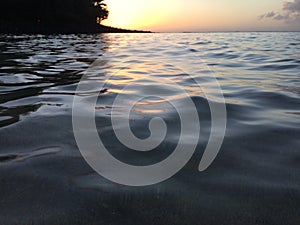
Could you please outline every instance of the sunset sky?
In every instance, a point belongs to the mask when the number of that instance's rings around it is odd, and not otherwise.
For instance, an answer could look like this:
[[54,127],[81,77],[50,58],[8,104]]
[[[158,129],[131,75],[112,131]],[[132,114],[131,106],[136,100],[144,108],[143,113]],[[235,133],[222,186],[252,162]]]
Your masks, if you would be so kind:
[[300,0],[292,0],[288,1],[278,0],[150,0],[106,0],[110,14],[109,19],[102,24],[118,27],[132,29],[141,29],[161,32],[202,31],[227,31],[260,30],[267,31],[272,30],[276,31],[285,30],[296,30],[300,31]]

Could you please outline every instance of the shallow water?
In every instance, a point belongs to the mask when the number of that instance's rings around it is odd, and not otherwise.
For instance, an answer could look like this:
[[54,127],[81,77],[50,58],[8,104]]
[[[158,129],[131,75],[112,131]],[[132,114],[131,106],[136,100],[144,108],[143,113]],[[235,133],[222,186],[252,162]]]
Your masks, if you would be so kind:
[[[0,36],[0,224],[18,224],[158,224],[171,225],[195,224],[199,225],[220,224],[271,224],[300,224],[300,138],[300,33],[205,33],[199,34],[114,34],[92,35],[28,36]],[[173,81],[190,95],[198,112],[201,124],[201,134],[196,152],[188,164],[177,174],[165,182],[147,187],[127,187],[110,182],[93,171],[83,159],[75,141],[72,125],[72,106],[77,85],[96,60],[100,62],[95,73],[88,74],[87,85],[106,82],[96,105],[96,122],[99,134],[112,155],[124,162],[141,166],[149,165],[167,158],[176,147],[180,133],[180,120],[175,108],[167,102],[173,100],[181,110],[190,110],[180,106],[185,97],[174,86]],[[149,136],[148,124],[150,119],[158,116],[163,118],[168,126],[167,136],[161,145],[151,152],[139,152],[129,151],[115,137],[110,119],[114,100],[119,95],[125,97],[117,109],[119,118],[125,117],[124,112],[136,96],[147,96],[159,92],[165,99],[150,97],[142,99],[132,110],[130,119],[131,129],[138,138],[145,138]],[[213,75],[217,78],[224,95],[227,111],[227,126],[225,138],[219,154],[207,171],[199,173],[198,167],[210,133],[211,119],[207,96],[195,84],[194,79],[201,83],[217,105],[221,100],[211,82]],[[87,93],[81,97],[83,102],[89,102],[91,96]],[[113,78],[106,80],[113,73]]]

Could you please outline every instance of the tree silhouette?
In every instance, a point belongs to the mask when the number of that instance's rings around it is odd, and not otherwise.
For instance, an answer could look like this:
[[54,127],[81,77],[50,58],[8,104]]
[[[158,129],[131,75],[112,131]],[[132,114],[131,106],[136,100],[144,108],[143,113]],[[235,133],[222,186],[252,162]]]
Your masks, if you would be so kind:
[[37,32],[54,32],[58,31],[74,32],[81,31],[96,30],[100,28],[100,23],[107,18],[109,13],[105,3],[101,0],[94,1],[88,0],[12,0],[1,0],[0,5],[0,32],[11,31],[15,31],[24,32],[28,31]]
[[103,0],[99,0],[101,1],[97,1],[93,3],[95,5],[93,6],[99,9],[99,16],[97,18],[97,23],[99,23],[99,25],[102,21],[103,20],[107,19],[109,14],[109,11],[107,10],[107,6],[104,2],[103,4]]

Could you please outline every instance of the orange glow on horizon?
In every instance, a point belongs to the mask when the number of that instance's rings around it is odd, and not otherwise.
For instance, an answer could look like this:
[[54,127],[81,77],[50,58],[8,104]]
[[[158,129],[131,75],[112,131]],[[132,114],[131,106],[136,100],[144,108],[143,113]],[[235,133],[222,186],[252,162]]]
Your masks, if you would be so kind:
[[129,0],[125,1],[115,0],[110,0],[107,4],[110,12],[108,20],[102,22],[106,25],[122,28],[133,29],[142,29],[149,28],[157,24],[161,21],[163,21],[168,17],[167,13],[161,13],[158,11],[156,6],[163,7],[167,8],[167,6],[164,2],[160,2],[156,0],[148,1],[142,0],[136,1],[138,0]]

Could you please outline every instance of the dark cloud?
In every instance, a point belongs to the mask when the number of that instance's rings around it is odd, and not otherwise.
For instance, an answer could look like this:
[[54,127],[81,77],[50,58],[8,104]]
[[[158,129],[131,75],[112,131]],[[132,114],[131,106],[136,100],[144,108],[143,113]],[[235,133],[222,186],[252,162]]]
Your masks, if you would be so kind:
[[300,10],[300,0],[294,0],[294,2],[284,2],[283,5],[283,10],[284,10],[292,12],[298,12],[299,14]]
[[275,16],[276,14],[276,13],[272,11],[272,12],[267,13],[265,16],[267,18],[271,18]]
[[291,19],[289,15],[287,14],[285,15],[277,14],[272,18],[276,20],[281,20],[290,21]]
[[276,13],[272,11],[267,13],[266,13],[260,16],[259,15],[259,19],[270,18],[272,18],[276,16]]
[[300,0],[295,0],[291,1],[286,1],[283,3],[282,12],[276,12],[272,11],[259,16],[259,18],[260,20],[269,18],[270,19],[279,20],[284,21],[288,23],[300,23]]

